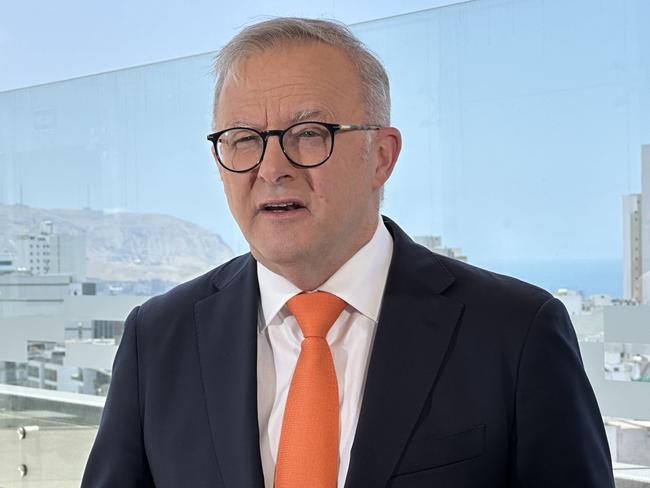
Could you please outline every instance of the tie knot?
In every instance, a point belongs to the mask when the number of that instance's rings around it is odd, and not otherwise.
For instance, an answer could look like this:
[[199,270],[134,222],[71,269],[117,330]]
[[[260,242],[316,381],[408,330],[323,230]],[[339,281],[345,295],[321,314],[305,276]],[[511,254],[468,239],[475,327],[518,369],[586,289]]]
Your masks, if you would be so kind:
[[304,337],[320,337],[325,338],[327,333],[346,305],[345,301],[332,294],[320,291],[311,293],[301,293],[288,300],[287,305],[292,314],[295,316],[302,331]]

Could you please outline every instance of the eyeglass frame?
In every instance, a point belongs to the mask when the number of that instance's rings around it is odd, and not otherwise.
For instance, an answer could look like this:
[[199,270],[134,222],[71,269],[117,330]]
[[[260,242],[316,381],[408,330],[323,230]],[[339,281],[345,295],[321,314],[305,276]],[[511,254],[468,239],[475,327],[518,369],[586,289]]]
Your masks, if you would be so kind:
[[[334,148],[335,134],[340,131],[371,130],[378,130],[384,128],[383,126],[367,124],[336,124],[317,121],[303,121],[295,123],[284,129],[279,129],[262,131],[249,127],[238,126],[229,128],[207,135],[207,139],[213,144],[215,155],[220,165],[225,169],[231,172],[238,173],[246,173],[254,170],[260,166],[263,160],[266,150],[269,136],[278,136],[280,146],[284,155],[290,163],[296,167],[305,169],[318,167],[325,163],[331,156]],[[290,129],[303,124],[317,124],[323,126],[329,131],[331,139],[331,145],[329,153],[320,163],[307,165],[296,162],[286,152],[283,141],[284,136]],[[251,131],[259,135],[263,143],[262,150],[258,162],[249,168],[244,170],[237,170],[227,167],[220,157],[217,147],[218,140],[221,135],[229,131],[237,129],[242,129]]]

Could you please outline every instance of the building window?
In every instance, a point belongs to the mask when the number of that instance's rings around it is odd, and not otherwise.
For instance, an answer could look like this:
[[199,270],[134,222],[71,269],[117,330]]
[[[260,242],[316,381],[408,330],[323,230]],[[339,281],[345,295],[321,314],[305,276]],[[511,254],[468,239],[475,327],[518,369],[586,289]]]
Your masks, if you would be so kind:
[[93,337],[98,339],[102,339],[121,338],[123,332],[124,326],[124,321],[97,320],[93,320]]

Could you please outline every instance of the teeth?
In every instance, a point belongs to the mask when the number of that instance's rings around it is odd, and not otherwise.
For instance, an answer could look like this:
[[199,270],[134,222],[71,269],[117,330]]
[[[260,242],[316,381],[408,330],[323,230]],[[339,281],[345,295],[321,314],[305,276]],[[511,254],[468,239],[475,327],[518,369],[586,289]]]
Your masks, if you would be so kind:
[[292,202],[287,202],[289,203],[268,204],[263,207],[267,210],[285,210],[296,209],[300,207],[300,205],[296,203]]

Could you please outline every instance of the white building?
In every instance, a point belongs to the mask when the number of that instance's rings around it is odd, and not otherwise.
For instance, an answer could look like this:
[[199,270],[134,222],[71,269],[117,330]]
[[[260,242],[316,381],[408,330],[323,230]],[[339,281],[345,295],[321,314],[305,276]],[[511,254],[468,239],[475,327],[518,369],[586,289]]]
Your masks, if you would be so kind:
[[465,256],[460,248],[452,248],[444,247],[440,236],[424,235],[426,236],[415,236],[414,241],[422,245],[433,252],[465,262],[467,262],[467,256]]
[[619,306],[603,307],[604,314],[603,319],[604,325],[605,379],[648,382],[650,377],[650,326],[650,306]]
[[[105,394],[110,378],[112,363],[123,332],[125,318],[131,309],[147,298],[139,296],[77,295],[70,294],[57,298],[57,293],[64,293],[65,288],[52,285],[51,289],[35,287],[34,299],[40,299],[41,303],[37,302],[32,314],[0,315],[0,337],[0,378],[9,383],[76,393]],[[59,309],[48,311],[45,302],[49,299],[43,295],[47,290]],[[55,277],[29,277],[42,280]]]
[[623,271],[624,299],[633,301],[637,303],[643,303],[642,282],[642,197],[641,193],[623,196]]
[[64,299],[69,296],[86,295],[94,295],[96,288],[95,283],[74,283],[72,275],[67,274],[36,276],[25,273],[9,273],[0,275],[0,317],[43,315],[62,313],[64,308]]
[[642,303],[646,304],[650,304],[650,145],[642,145],[642,185],[641,208],[641,220],[642,224],[641,241],[642,279]]
[[562,302],[566,308],[570,316],[582,314],[583,310],[583,304],[584,300],[582,294],[575,290],[562,288],[556,291],[553,296]]
[[15,268],[11,254],[5,252],[0,254],[0,274],[7,273],[15,272]]
[[78,367],[65,366],[63,362],[66,353],[65,348],[57,343],[51,342],[47,342],[29,341],[28,346],[27,379],[24,385],[29,387],[72,392],[78,393],[83,392],[83,379],[82,370]]
[[74,281],[84,281],[86,277],[86,239],[84,235],[75,236],[55,233],[52,221],[45,221],[41,223],[40,233],[19,236],[17,240],[17,255],[15,264],[17,268],[26,270],[35,275],[68,274],[73,276]]
[[612,306],[614,303],[614,299],[608,294],[599,293],[590,295],[588,300],[591,307],[599,307]]

